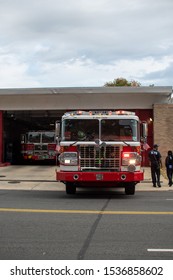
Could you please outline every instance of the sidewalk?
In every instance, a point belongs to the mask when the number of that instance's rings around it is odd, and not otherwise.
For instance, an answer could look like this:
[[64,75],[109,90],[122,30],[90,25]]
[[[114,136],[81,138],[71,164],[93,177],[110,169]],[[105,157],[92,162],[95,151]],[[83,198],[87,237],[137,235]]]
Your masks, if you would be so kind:
[[[52,190],[54,191],[61,190],[65,191],[65,187],[64,184],[56,181],[55,170],[58,167],[54,166],[47,166],[43,165],[43,166],[37,165],[21,166],[8,165],[10,166],[6,166],[0,167],[0,189],[7,190]],[[153,188],[152,185],[150,169],[149,167],[144,167],[144,181],[136,185],[136,191],[169,191],[173,190],[173,187],[168,187],[168,182],[165,176],[161,175],[161,182],[162,188]]]
[[163,187],[159,188],[158,187],[154,188],[153,186],[151,178],[151,174],[150,167],[144,167],[144,181],[136,185],[136,191],[168,191],[173,190],[173,187],[169,187],[167,177],[166,179],[165,170],[161,171],[161,186]]

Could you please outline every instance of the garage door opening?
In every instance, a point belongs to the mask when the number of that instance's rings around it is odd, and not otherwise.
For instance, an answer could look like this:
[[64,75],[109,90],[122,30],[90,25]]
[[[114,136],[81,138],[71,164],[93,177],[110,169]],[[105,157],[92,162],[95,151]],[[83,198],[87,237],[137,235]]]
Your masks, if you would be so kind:
[[[48,141],[50,146],[51,137],[55,130],[55,121],[61,118],[63,112],[59,111],[50,111],[44,110],[46,111],[5,111],[3,114],[4,135],[3,136],[3,148],[4,162],[9,162],[12,164],[29,164],[33,163],[43,164],[47,163],[51,164],[55,164],[55,159],[49,159],[46,154],[46,145]],[[36,160],[32,160],[31,156],[27,158],[29,160],[24,159],[22,150],[24,146],[24,134],[26,137],[41,135],[40,137],[43,144],[39,144],[39,137],[37,137],[37,155],[38,155]],[[39,159],[39,155],[44,148],[44,160],[40,157]],[[31,146],[35,140],[30,138]],[[31,155],[31,150],[27,153]],[[41,133],[45,131],[47,133]],[[53,147],[52,149],[52,155],[53,153]]]

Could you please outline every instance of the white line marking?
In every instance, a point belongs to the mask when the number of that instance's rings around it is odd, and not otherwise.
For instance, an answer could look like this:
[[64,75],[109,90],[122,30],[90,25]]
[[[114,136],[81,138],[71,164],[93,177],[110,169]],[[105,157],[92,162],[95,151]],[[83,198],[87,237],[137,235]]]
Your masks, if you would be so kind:
[[147,251],[152,252],[173,252],[173,249],[147,249]]
[[165,199],[168,200],[173,200],[173,199]]

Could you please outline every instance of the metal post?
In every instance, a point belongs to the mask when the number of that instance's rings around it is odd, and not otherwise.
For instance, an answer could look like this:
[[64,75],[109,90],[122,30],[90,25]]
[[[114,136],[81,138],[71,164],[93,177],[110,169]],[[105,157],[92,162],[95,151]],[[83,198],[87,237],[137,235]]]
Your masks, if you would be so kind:
[[0,163],[4,162],[3,161],[3,113],[4,112],[0,111]]

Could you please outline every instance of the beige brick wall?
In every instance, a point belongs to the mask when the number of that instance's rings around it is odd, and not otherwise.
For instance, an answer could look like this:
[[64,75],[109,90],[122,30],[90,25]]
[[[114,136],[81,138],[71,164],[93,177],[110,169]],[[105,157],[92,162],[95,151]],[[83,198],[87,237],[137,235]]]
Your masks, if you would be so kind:
[[153,107],[153,114],[154,118],[153,129],[154,129],[153,134],[153,142],[159,145],[159,151],[161,152],[163,165],[164,164],[165,158],[168,150],[172,150],[173,152],[173,104],[154,104]]

